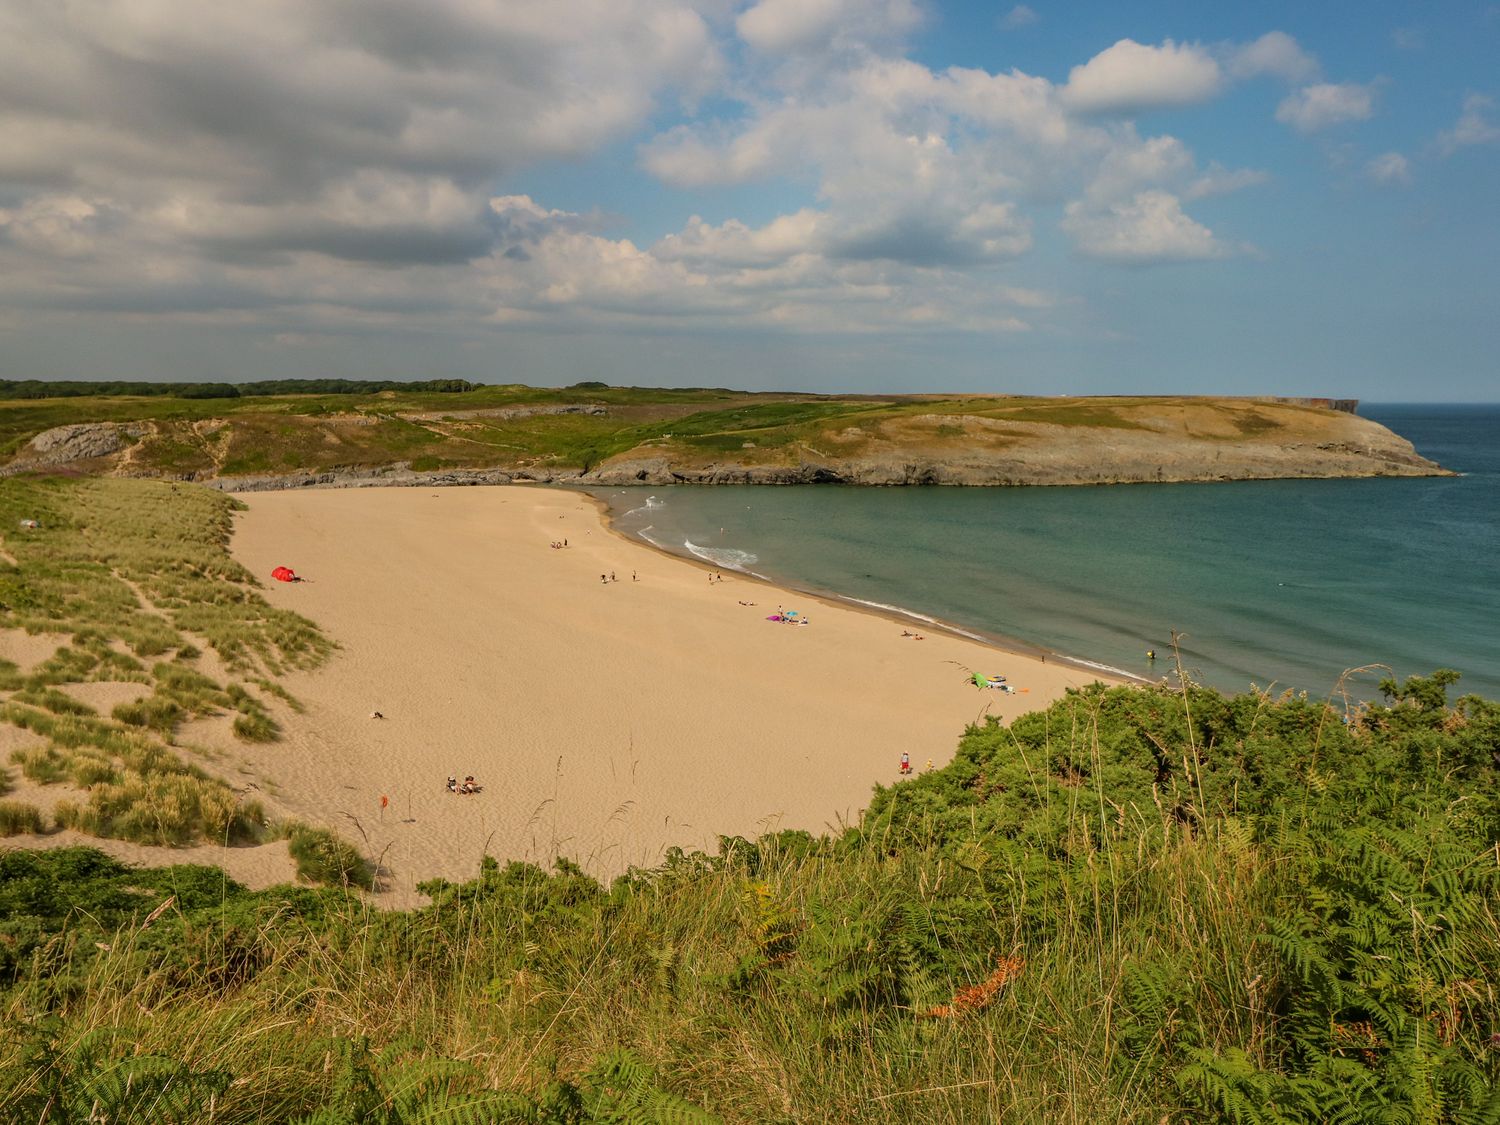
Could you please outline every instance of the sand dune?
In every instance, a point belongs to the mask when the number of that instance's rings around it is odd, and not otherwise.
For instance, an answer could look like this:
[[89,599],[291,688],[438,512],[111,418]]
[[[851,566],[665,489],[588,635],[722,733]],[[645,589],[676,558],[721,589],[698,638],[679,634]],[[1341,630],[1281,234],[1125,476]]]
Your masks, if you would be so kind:
[[[855,818],[877,782],[894,782],[902,750],[917,768],[947,762],[965,725],[984,712],[1009,716],[1040,706],[1093,675],[930,631],[922,642],[902,638],[900,623],[735,576],[710,584],[707,570],[613,535],[586,496],[549,489],[499,488],[289,491],[248,495],[231,549],[258,576],[287,563],[311,581],[268,585],[267,597],[318,622],[342,647],[326,667],[282,681],[307,705],[306,715],[289,717],[284,741],[251,751],[250,767],[279,785],[277,805],[335,828],[380,856],[394,901],[409,901],[422,878],[469,878],[483,853],[544,862],[565,854],[603,876],[658,860],[668,846],[713,847],[717,837],[783,828],[823,829]],[[1009,676],[1024,694],[978,691],[952,663]],[[452,796],[443,781],[470,773],[486,787],[477,797]],[[805,628],[766,621],[780,604],[812,618]]]

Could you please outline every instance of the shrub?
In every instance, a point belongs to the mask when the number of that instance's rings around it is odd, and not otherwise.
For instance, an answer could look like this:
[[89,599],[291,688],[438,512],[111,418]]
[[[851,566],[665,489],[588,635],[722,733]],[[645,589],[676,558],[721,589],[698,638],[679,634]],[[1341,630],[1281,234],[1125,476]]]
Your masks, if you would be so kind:
[[374,890],[375,868],[349,844],[327,830],[300,825],[290,827],[288,850],[295,863],[298,876],[308,882],[339,886],[357,886],[367,890]]

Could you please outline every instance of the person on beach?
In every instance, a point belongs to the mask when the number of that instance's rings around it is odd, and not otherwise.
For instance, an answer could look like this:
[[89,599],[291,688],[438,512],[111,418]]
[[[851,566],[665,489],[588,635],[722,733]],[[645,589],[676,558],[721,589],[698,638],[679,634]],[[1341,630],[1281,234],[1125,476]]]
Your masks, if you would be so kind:
[[910,763],[910,757],[909,753],[903,751],[900,758],[900,773],[903,775],[909,775],[912,771]]
[[608,576],[605,574],[601,574],[601,584],[608,584]]
[[617,580],[614,571],[611,571],[609,575],[609,580],[614,583]]
[[446,787],[447,791],[451,793],[457,794],[459,790],[458,785],[458,779],[454,776],[449,776],[447,780]]

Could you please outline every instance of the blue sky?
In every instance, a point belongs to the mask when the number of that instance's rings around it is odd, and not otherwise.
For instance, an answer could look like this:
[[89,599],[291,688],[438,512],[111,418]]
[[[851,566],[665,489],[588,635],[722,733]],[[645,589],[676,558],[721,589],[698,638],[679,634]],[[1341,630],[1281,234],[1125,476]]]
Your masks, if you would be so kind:
[[1500,256],[1500,4],[973,4],[870,0],[261,0],[228,7],[177,0],[0,0],[0,377],[60,378],[464,377],[486,382],[729,385],[757,389],[1059,393],[1312,393],[1380,400],[1489,401],[1500,397],[1496,263]]

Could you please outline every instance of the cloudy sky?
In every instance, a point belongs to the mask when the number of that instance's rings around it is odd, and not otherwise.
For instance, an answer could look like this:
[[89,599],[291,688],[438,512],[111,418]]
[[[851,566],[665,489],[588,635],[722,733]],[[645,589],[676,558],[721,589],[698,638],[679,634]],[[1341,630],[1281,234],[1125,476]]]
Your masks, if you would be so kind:
[[487,382],[605,382],[827,390],[1323,393],[1385,401],[1500,398],[1500,3],[1347,1],[1210,5],[1175,0],[1021,4],[915,0],[0,0],[0,376],[15,378],[465,377]]

